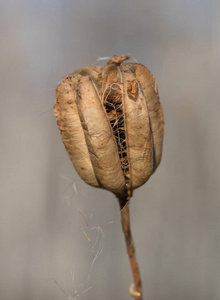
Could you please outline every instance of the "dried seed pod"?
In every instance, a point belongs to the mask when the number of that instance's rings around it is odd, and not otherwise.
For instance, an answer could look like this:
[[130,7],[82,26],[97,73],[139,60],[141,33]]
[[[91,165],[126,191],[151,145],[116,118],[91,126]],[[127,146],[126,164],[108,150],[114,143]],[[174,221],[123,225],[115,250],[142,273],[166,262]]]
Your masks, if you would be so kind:
[[103,188],[113,192],[119,198],[129,198],[133,190],[144,184],[148,180],[159,164],[161,159],[164,128],[164,121],[162,109],[159,100],[156,79],[148,69],[141,64],[133,63],[123,63],[128,57],[119,57],[115,55],[104,67],[94,67],[77,70],[63,78],[56,89],[56,100],[54,108],[54,114],[57,120],[58,127],[61,132],[63,142],[69,154],[71,160],[80,177],[87,183],[95,187]]

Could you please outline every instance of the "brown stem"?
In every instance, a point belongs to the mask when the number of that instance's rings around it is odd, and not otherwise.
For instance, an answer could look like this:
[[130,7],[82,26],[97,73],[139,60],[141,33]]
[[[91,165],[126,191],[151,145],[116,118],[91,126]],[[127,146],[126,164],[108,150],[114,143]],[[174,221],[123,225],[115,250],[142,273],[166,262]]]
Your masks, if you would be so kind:
[[[124,234],[128,253],[134,281],[134,285],[131,285],[130,289],[130,293],[134,298],[139,300],[143,300],[142,295],[142,288],[140,275],[138,266],[136,258],[135,249],[133,240],[130,227],[129,205],[129,201],[121,210],[121,221]],[[135,287],[135,291],[134,292],[133,286]],[[120,200],[119,198],[119,202],[121,202]]]

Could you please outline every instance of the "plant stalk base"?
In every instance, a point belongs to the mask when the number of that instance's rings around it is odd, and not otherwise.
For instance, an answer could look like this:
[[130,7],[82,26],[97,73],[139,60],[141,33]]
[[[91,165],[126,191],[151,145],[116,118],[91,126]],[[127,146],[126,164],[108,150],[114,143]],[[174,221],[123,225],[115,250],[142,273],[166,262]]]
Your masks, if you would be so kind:
[[142,288],[140,274],[136,258],[136,256],[134,244],[131,232],[130,223],[129,202],[122,208],[121,213],[121,222],[125,239],[131,267],[132,272],[134,281],[134,284],[131,285],[130,290],[130,295],[136,299],[137,300],[143,300],[142,295]]

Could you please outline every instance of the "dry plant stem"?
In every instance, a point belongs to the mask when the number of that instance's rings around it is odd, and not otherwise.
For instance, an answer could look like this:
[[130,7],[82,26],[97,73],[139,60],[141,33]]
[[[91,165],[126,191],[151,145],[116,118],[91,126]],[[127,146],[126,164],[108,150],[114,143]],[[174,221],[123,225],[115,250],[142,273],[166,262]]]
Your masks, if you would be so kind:
[[142,295],[142,288],[140,274],[136,258],[135,249],[133,240],[131,232],[130,224],[129,203],[127,203],[121,211],[121,221],[124,234],[127,248],[128,256],[129,254],[130,263],[132,271],[134,282],[135,292],[132,287],[131,285],[130,291],[131,297],[132,295],[135,299],[142,300],[143,300]]

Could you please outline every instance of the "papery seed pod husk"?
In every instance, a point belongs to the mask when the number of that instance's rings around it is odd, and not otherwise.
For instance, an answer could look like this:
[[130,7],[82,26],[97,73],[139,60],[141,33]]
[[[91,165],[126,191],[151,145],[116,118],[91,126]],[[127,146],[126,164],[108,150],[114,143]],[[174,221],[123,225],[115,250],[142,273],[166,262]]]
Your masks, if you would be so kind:
[[156,79],[146,67],[137,63],[123,63],[128,57],[119,57],[115,55],[104,67],[90,67],[77,70],[63,77],[56,90],[56,100],[54,108],[54,114],[57,120],[58,128],[60,129],[63,142],[69,154],[71,160],[80,177],[87,183],[92,186],[106,189],[121,197],[132,194],[132,191],[145,183],[157,168],[161,160],[164,129],[164,120],[162,108],[160,104]]

